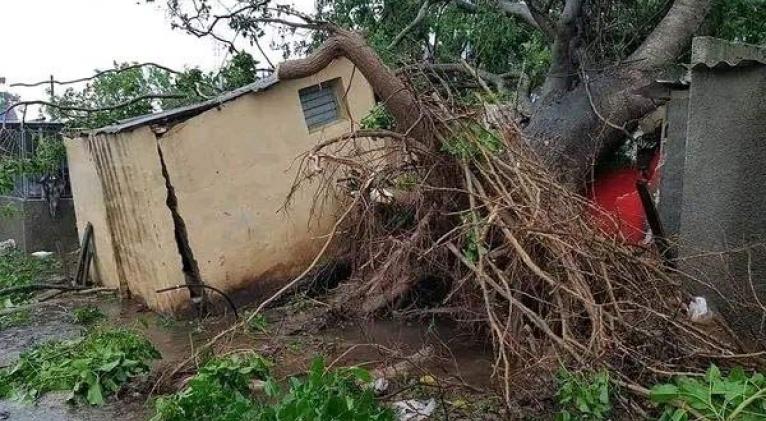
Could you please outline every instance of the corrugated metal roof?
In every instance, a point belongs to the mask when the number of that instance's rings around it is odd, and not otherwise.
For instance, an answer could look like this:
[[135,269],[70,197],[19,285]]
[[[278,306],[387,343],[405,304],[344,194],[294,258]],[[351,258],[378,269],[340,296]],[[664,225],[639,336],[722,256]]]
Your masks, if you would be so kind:
[[120,121],[117,124],[81,133],[83,134],[112,134],[134,129],[143,126],[151,124],[165,124],[184,120],[200,114],[205,111],[219,106],[247,94],[265,90],[279,82],[276,72],[271,75],[255,82],[232,91],[223,94],[215,98],[198,103],[161,112],[136,117]]
[[695,37],[692,44],[691,67],[702,66],[710,68],[721,68],[734,67],[757,64],[766,64],[766,46],[762,46],[728,41],[712,37]]

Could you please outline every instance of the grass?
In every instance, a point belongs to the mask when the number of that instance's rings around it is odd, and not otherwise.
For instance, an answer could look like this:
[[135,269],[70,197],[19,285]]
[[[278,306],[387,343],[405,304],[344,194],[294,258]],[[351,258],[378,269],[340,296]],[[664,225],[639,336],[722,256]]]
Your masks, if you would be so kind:
[[89,326],[93,325],[102,320],[106,318],[105,314],[97,307],[93,306],[84,306],[73,309],[73,314],[75,323],[82,325]]
[[[55,258],[47,258],[41,259],[32,257],[21,251],[17,250],[10,250],[0,256],[0,289],[9,287],[22,286],[44,281],[49,278],[61,272],[61,262]],[[28,300],[31,296],[31,292],[20,292],[13,293],[0,297],[0,308],[6,308],[15,306]]]
[[149,362],[160,357],[159,353],[147,339],[133,331],[125,329],[90,330],[84,337],[69,341],[56,341],[36,346],[22,353],[14,365],[0,370],[0,397],[24,400],[37,399],[40,395],[52,391],[71,391],[70,401],[85,401],[92,405],[101,405],[106,397],[118,391],[127,381],[138,375],[149,371]]
[[8,314],[0,315],[0,331],[2,331],[9,328],[21,326],[25,324],[29,321],[30,317],[30,313],[28,309],[21,309]]
[[[394,415],[390,409],[382,407],[375,399],[372,390],[359,385],[371,382],[371,375],[366,371],[357,367],[327,370],[322,359],[315,359],[307,376],[289,378],[287,389],[283,391],[269,372],[270,364],[255,354],[213,359],[206,363],[182,391],[170,396],[159,398],[155,403],[156,412],[151,421],[178,421],[192,419],[203,419],[212,421],[235,420],[279,421],[286,420],[319,421],[329,420],[342,421],[393,421]],[[250,389],[252,379],[265,380],[263,394],[258,398],[254,397]]]

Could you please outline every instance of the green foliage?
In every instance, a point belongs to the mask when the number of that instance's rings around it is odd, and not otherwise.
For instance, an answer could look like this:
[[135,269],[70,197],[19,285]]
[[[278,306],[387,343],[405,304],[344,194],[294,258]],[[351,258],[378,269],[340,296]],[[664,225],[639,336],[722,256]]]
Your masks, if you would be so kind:
[[53,102],[61,106],[95,109],[110,107],[128,102],[138,97],[148,95],[179,95],[181,98],[162,98],[142,100],[120,108],[92,112],[61,110],[54,107],[47,107],[46,112],[55,120],[66,121],[69,127],[84,128],[97,128],[112,124],[120,120],[199,102],[222,91],[232,90],[255,81],[257,61],[248,53],[243,52],[235,55],[217,74],[204,72],[197,68],[190,68],[178,73],[172,73],[160,68],[149,66],[129,68],[138,63],[114,63],[114,68],[122,71],[104,73],[85,85],[82,89],[69,88],[61,94],[56,96]]
[[394,118],[388,111],[383,104],[377,103],[361,121],[361,127],[364,129],[392,129],[394,124]]
[[248,330],[252,333],[266,333],[268,328],[268,321],[263,314],[259,314],[255,315],[248,315],[246,319],[247,323]]
[[251,399],[249,385],[254,378],[264,379],[268,376],[270,364],[258,355],[252,354],[244,356],[232,356],[224,358],[215,358],[208,361],[190,381],[184,390],[174,395],[158,398],[155,404],[156,412],[151,421],[183,421],[192,419],[217,420],[257,419],[257,402]]
[[459,127],[455,130],[456,134],[452,137],[447,139],[442,146],[442,150],[451,155],[465,160],[472,159],[479,159],[485,153],[494,154],[500,152],[503,148],[503,142],[500,136],[496,133],[483,127],[475,122],[470,122],[467,126]]
[[[377,403],[371,390],[361,388],[358,384],[371,382],[371,376],[366,370],[353,367],[328,371],[321,359],[315,359],[306,379],[289,378],[289,391],[283,393],[275,380],[269,376],[269,363],[254,353],[244,357],[234,356],[214,359],[205,364],[182,391],[174,395],[160,398],[156,402],[156,412],[151,421],[179,421],[191,419],[199,419],[215,421],[247,419],[261,421],[291,421],[295,420],[314,421],[334,420],[339,421],[390,421],[394,419],[392,411],[382,407]],[[265,379],[264,390],[267,399],[257,400],[251,397],[249,385],[253,379]]]
[[[736,368],[731,371],[728,376],[723,376],[717,366],[711,365],[703,378],[680,377],[674,378],[672,383],[659,384],[652,388],[650,397],[652,401],[661,405],[664,410],[660,421],[684,421],[697,418],[699,413],[708,420],[733,421],[753,421],[766,419],[766,381],[761,373],[756,373],[748,377],[742,368]],[[697,414],[691,414],[690,407]]]
[[76,323],[83,325],[91,325],[106,318],[105,314],[97,307],[93,306],[84,306],[73,309],[73,315]]
[[14,189],[16,178],[21,175],[43,175],[57,171],[66,158],[66,154],[65,147],[61,139],[56,137],[41,137],[36,146],[34,155],[30,158],[21,158],[6,156],[0,157],[0,194],[6,194],[10,192]]
[[267,383],[266,392],[269,396],[278,400],[276,404],[262,408],[257,420],[264,421],[279,421],[294,420],[317,421],[331,420],[344,421],[394,421],[394,415],[392,410],[379,406],[371,389],[358,387],[359,383],[369,383],[372,379],[371,375],[365,370],[356,367],[327,370],[322,359],[315,359],[305,380],[294,378],[289,379],[290,388],[286,394],[282,394],[272,379]]
[[0,315],[0,331],[13,327],[21,326],[25,324],[29,321],[30,315],[29,310],[24,310],[20,309],[7,314]]
[[720,38],[754,44],[766,44],[766,0],[715,0],[708,21],[708,25],[712,31],[712,35]]
[[556,396],[560,410],[555,418],[559,421],[568,421],[572,420],[587,421],[603,420],[607,418],[612,406],[610,400],[611,394],[608,371],[602,371],[595,373],[574,373],[562,368],[558,374],[559,386]]
[[67,390],[72,392],[70,399],[74,401],[84,400],[93,405],[99,405],[104,402],[104,398],[118,391],[123,384],[133,377],[149,370],[148,362],[161,356],[148,340],[133,331],[122,329],[92,331],[82,338],[69,341],[51,342],[36,346],[22,354],[13,366],[0,370],[0,397],[14,397],[20,399],[35,399],[45,392]]
[[[19,250],[7,250],[4,255],[0,255],[0,288],[28,285],[37,282],[43,281],[61,271],[61,263],[58,259],[50,257],[43,259],[35,258]],[[11,307],[28,299],[31,293],[27,292],[17,292],[9,294],[0,297],[0,308]]]

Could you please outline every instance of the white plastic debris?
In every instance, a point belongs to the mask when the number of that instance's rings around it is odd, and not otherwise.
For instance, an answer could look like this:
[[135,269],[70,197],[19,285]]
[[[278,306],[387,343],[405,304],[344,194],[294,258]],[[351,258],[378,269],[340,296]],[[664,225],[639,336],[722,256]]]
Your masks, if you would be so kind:
[[40,259],[44,259],[49,257],[53,255],[54,254],[53,252],[43,251],[39,251],[31,253],[31,256]]
[[393,201],[393,193],[388,190],[384,188],[373,188],[370,192],[370,200],[377,203],[389,204]]
[[687,305],[687,312],[691,321],[697,323],[705,323],[711,320],[713,316],[713,314],[708,307],[706,299],[703,297],[697,296],[692,298],[691,302]]
[[375,394],[379,396],[380,395],[384,394],[388,389],[390,385],[389,381],[385,378],[383,377],[379,377],[374,380],[372,384],[372,388]]
[[398,421],[421,421],[426,419],[436,411],[436,400],[432,398],[426,401],[422,400],[406,400],[394,402],[392,405],[396,412]]
[[5,253],[11,250],[16,248],[16,243],[14,239],[10,239],[0,242],[0,255]]

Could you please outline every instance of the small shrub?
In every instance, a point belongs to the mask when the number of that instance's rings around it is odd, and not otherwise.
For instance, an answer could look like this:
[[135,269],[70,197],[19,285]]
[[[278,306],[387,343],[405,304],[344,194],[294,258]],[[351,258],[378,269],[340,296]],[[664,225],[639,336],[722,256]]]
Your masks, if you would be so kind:
[[[156,402],[156,412],[151,421],[177,421],[193,419],[201,419],[214,421],[233,420],[284,421],[300,420],[307,421],[392,421],[394,417],[392,410],[380,406],[375,400],[373,392],[357,385],[371,382],[371,375],[361,368],[346,368],[328,371],[321,359],[315,359],[306,379],[290,378],[288,392],[282,392],[274,379],[269,377],[268,370],[269,364],[259,356],[253,354],[247,357],[230,357],[213,359],[202,367],[199,373],[192,378],[185,389],[171,396],[159,398]],[[264,389],[267,399],[257,400],[250,396],[249,385],[253,378],[267,379]]]
[[0,397],[13,397],[19,399],[36,399],[42,394],[50,391],[71,390],[71,400],[84,400],[93,405],[101,405],[105,397],[114,393],[131,378],[149,370],[148,362],[161,356],[148,340],[133,331],[122,329],[112,329],[91,332],[82,338],[70,341],[51,342],[36,346],[20,355],[19,359],[13,366],[0,370]]
[[[664,411],[659,421],[685,421],[691,419],[698,419],[698,414],[709,420],[753,421],[766,419],[766,381],[761,373],[756,373],[748,377],[742,368],[736,368],[731,371],[728,376],[723,376],[717,366],[711,365],[704,377],[699,378],[681,377],[674,378],[671,383],[659,384],[652,388],[650,397],[652,401],[661,405]],[[690,418],[691,408],[695,413]]]
[[185,389],[174,395],[158,398],[155,404],[156,413],[151,421],[178,421],[194,419],[215,420],[227,420],[254,419],[257,414],[257,402],[251,399],[249,385],[253,378],[267,378],[269,370],[269,363],[258,355],[253,354],[246,356],[232,356],[224,358],[214,358],[207,362],[189,382]]
[[363,129],[390,129],[393,127],[394,121],[393,117],[382,104],[376,104],[365,117],[363,117],[360,123]]
[[[52,258],[41,259],[35,258],[19,250],[9,250],[0,256],[0,288],[22,286],[44,281],[54,275],[60,272],[61,268],[61,263],[58,259]],[[11,307],[28,299],[32,294],[28,292],[13,293],[0,297],[0,308]]]
[[281,394],[275,383],[270,379],[265,390],[270,397],[278,399],[277,403],[262,409],[258,420],[265,421],[299,420],[312,421],[334,420],[341,421],[394,421],[393,411],[378,404],[371,389],[357,386],[362,383],[368,383],[373,379],[367,370],[355,367],[327,371],[322,359],[315,359],[306,380],[295,378],[289,379],[290,389],[286,394]]
[[602,371],[595,373],[573,373],[563,368],[558,374],[559,386],[556,396],[560,411],[556,417],[557,421],[568,421],[572,420],[593,421],[606,419],[612,408],[610,398],[611,393],[609,381],[609,375],[607,371]]
[[83,325],[91,325],[106,318],[103,312],[98,308],[94,306],[85,306],[73,309],[73,315],[76,323]]

